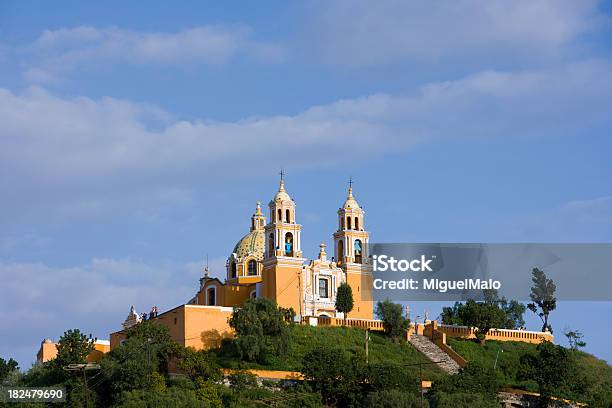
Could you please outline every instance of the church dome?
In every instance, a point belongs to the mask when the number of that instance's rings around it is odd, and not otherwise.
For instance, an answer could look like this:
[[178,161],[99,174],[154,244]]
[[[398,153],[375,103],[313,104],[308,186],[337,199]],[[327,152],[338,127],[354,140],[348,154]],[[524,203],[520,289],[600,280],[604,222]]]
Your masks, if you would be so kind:
[[361,208],[358,203],[354,197],[352,193],[352,187],[349,187],[349,191],[348,196],[345,202],[344,203],[342,208],[346,210],[347,209],[359,209]]
[[258,260],[263,259],[265,244],[265,235],[263,230],[253,230],[246,235],[238,241],[233,250],[233,252],[238,259],[242,259],[251,254]]
[[288,194],[285,189],[284,184],[284,182],[281,178],[280,186],[278,191],[274,197],[272,201],[274,202],[281,201],[292,201],[291,197]]

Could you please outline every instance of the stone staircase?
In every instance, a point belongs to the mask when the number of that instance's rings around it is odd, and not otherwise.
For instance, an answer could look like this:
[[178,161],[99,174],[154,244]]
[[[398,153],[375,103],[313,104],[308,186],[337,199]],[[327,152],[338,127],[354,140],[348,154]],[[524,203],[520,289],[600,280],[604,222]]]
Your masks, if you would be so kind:
[[447,354],[425,336],[416,334],[412,334],[408,340],[415,348],[426,356],[432,361],[437,362],[438,367],[450,374],[456,374],[459,370],[459,365]]

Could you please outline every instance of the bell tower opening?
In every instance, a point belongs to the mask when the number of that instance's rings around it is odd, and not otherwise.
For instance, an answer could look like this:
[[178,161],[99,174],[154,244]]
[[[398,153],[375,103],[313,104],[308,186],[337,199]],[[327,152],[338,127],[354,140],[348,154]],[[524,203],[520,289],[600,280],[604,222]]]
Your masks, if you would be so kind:
[[293,234],[289,232],[285,234],[285,256],[293,256],[294,251],[293,248]]
[[354,257],[355,263],[361,264],[362,262],[362,245],[361,240],[357,239],[354,242]]

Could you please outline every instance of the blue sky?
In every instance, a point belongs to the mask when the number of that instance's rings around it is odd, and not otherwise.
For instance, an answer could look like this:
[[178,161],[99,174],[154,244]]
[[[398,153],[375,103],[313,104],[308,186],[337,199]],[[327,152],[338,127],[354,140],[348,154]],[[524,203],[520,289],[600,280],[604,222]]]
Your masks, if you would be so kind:
[[[297,218],[304,225],[303,244],[307,256],[314,256],[322,240],[329,245],[350,175],[355,181],[355,195],[367,211],[366,225],[377,242],[612,242],[612,40],[612,4],[608,1],[457,1],[369,2],[236,3],[190,2],[148,4],[13,1],[0,3],[0,201],[0,308],[0,357],[15,357],[27,369],[43,337],[58,338],[64,330],[76,327],[101,338],[118,329],[133,303],[140,311],[156,305],[165,310],[193,296],[206,253],[217,276],[236,241],[247,231],[256,200],[267,203],[277,188],[279,167],[287,170],[287,189],[297,203]],[[562,303],[551,319],[559,341],[564,326],[584,331],[589,351],[611,361],[608,345],[611,303]],[[441,305],[414,303],[411,309],[436,315]],[[529,315],[529,328],[538,329],[537,321]]]

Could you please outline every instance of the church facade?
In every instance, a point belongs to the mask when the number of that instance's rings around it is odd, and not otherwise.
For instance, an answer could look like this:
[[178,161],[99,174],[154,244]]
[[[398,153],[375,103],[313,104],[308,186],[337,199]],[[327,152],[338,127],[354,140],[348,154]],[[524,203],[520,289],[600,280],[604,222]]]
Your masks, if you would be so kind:
[[189,304],[196,305],[230,307],[239,305],[249,298],[265,297],[276,301],[279,306],[293,309],[297,316],[301,318],[312,316],[345,317],[335,310],[337,287],[345,281],[352,287],[355,308],[349,314],[351,318],[373,319],[373,305],[371,293],[372,274],[368,264],[367,248],[369,234],[365,229],[365,213],[354,197],[350,185],[347,198],[338,211],[338,225],[333,237],[333,254],[328,254],[324,242],[320,245],[318,257],[312,260],[304,259],[301,242],[302,225],[298,223],[295,202],[285,189],[284,181],[281,177],[278,190],[268,205],[268,216],[264,215],[259,201],[251,218],[250,230],[235,246],[226,263],[226,276],[224,280],[209,277],[207,272],[200,280],[200,289]]

